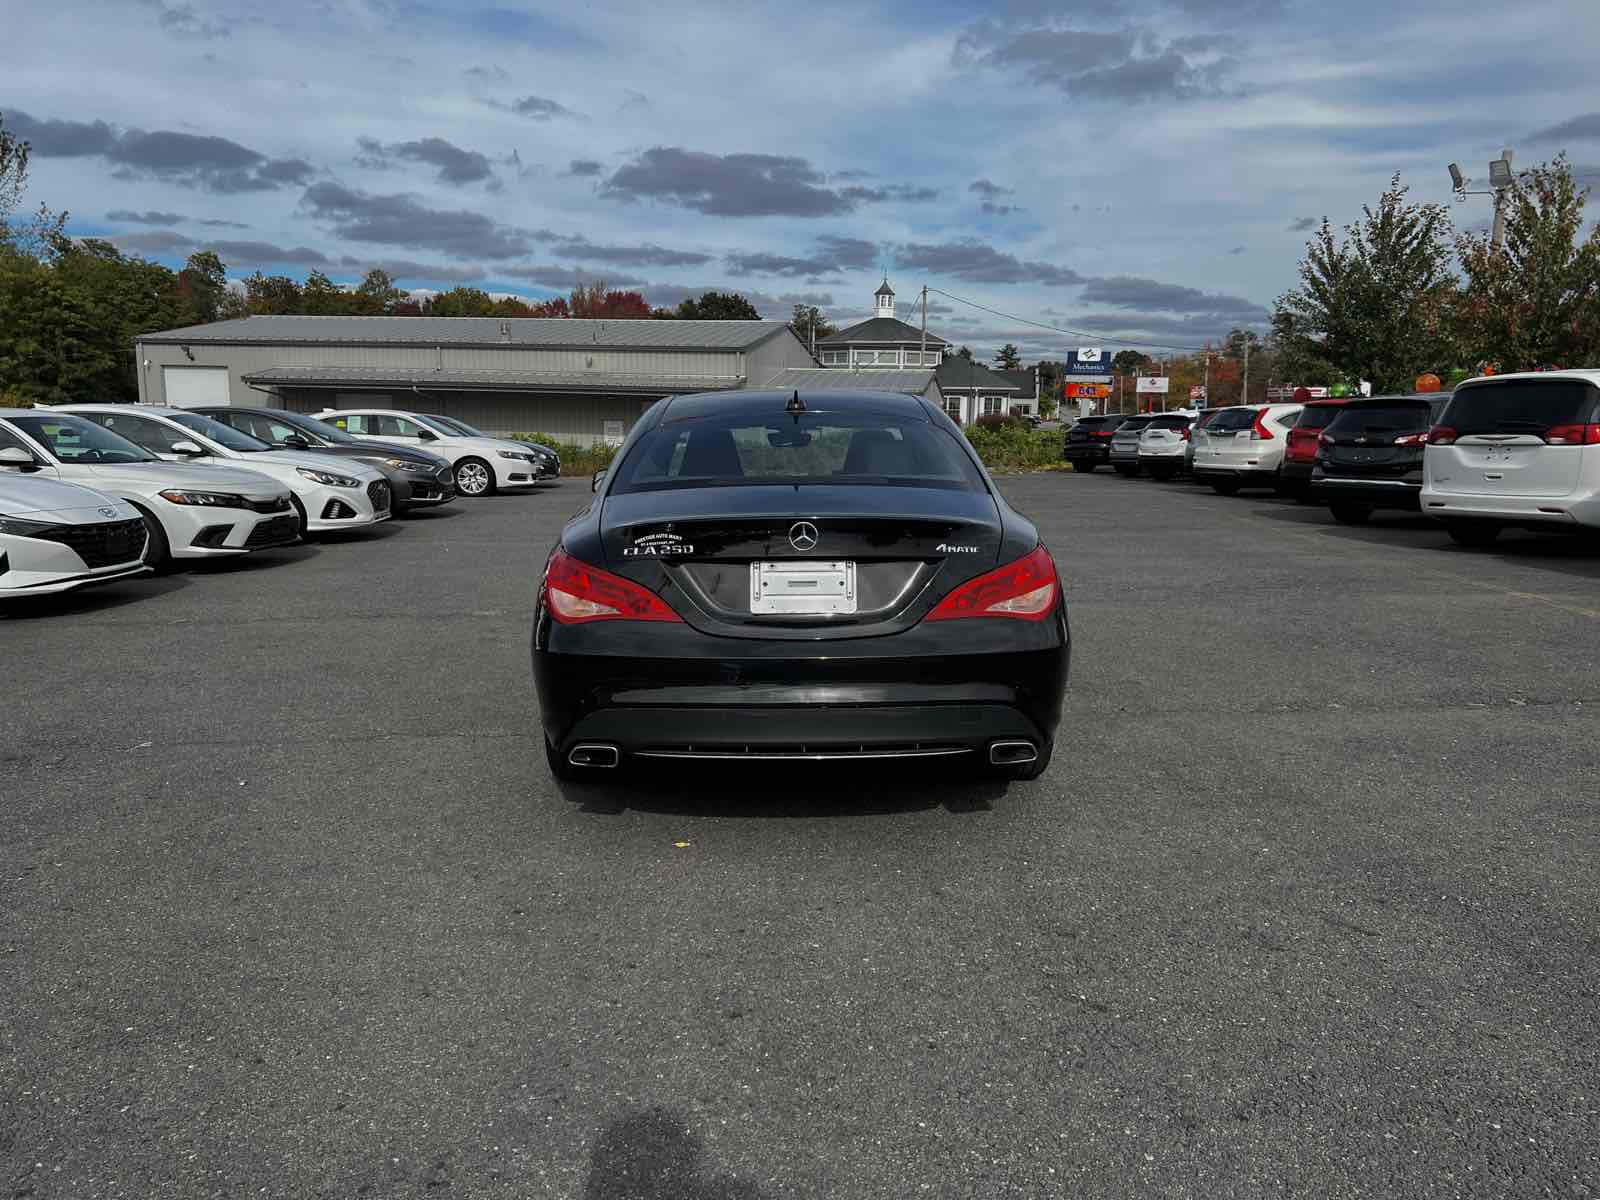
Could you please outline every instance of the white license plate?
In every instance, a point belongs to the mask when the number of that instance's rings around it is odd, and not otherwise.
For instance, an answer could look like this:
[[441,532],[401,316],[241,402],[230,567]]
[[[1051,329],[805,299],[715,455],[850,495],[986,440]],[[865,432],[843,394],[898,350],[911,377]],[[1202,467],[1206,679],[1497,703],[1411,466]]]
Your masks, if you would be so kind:
[[856,566],[854,562],[799,560],[751,563],[751,614],[784,615],[815,615],[852,614],[857,611]]

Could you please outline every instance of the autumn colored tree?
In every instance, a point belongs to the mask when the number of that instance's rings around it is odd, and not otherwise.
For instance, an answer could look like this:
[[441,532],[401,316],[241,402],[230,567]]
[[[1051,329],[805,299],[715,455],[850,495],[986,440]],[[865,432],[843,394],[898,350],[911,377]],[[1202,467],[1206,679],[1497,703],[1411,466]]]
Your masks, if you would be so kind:
[[302,294],[300,285],[292,279],[285,276],[265,276],[258,270],[244,281],[247,308],[251,315],[293,315],[302,312]]

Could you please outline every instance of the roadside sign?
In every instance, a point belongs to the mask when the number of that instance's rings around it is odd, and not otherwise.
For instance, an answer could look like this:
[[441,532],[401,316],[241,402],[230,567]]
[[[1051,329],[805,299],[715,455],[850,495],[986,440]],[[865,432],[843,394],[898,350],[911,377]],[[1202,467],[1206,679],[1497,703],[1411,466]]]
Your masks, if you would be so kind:
[[1141,394],[1168,394],[1170,379],[1164,376],[1146,377],[1142,376],[1137,379],[1136,391]]
[[1189,399],[1193,402],[1205,403],[1207,399],[1207,389],[1205,385],[1192,385],[1189,391]]
[[1112,370],[1111,359],[1101,348],[1080,348],[1068,352],[1067,359],[1063,366],[1065,374],[1071,376],[1089,376],[1109,378]]
[[1066,384],[1067,396],[1071,398],[1084,399],[1104,399],[1110,396],[1112,388],[1108,383],[1074,382]]

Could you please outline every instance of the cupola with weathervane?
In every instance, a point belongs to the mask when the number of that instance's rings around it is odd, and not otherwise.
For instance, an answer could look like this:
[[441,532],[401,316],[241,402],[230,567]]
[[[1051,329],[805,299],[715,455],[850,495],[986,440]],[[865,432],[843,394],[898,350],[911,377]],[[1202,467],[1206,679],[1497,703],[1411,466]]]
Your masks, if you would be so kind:
[[885,276],[884,280],[875,293],[876,303],[875,316],[881,318],[895,319],[895,311],[894,292]]

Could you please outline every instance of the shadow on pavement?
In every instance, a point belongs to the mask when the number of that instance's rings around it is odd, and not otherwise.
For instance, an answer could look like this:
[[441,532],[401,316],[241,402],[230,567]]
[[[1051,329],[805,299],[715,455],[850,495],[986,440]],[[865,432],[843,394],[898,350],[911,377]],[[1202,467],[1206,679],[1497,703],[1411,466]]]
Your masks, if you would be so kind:
[[704,1145],[673,1112],[657,1107],[614,1120],[601,1133],[591,1154],[590,1168],[582,1196],[584,1200],[762,1200],[767,1195],[755,1186],[716,1175],[706,1164]]
[[127,604],[152,600],[190,586],[188,581],[180,576],[146,574],[125,580],[66,593],[0,600],[0,622],[32,620],[88,615],[117,608]]
[[943,808],[952,813],[988,812],[1006,793],[1010,784],[972,768],[840,765],[771,763],[762,768],[741,764],[661,762],[626,766],[616,777],[557,784],[564,796],[589,814],[618,815],[628,810],[690,816],[768,818],[873,817]]

